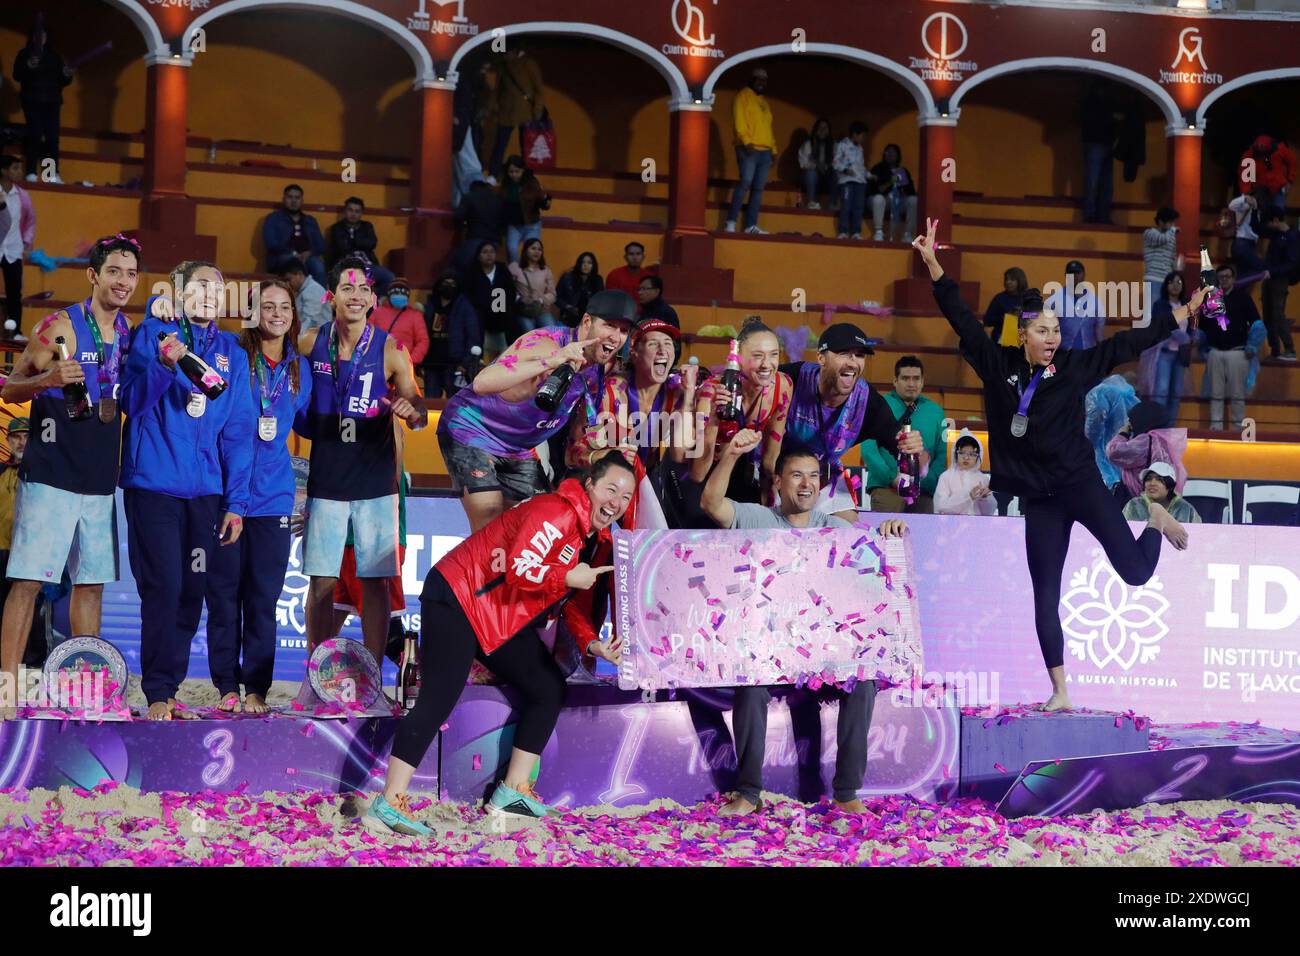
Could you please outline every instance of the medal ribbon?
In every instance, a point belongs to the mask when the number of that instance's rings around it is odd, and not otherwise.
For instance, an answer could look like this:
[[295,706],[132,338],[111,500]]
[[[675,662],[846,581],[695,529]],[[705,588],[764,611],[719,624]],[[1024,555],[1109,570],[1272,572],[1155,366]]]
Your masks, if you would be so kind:
[[[263,417],[270,417],[272,407],[280,395],[288,378],[288,366],[297,358],[291,347],[286,347],[286,357],[276,368],[274,372],[270,372],[264,355],[259,352],[256,357],[256,363],[262,412]],[[270,377],[270,386],[268,389],[268,373]]]
[[83,315],[86,319],[97,350],[98,368],[98,379],[101,397],[112,397],[113,387],[118,381],[121,358],[129,335],[129,325],[125,315],[119,309],[114,318],[115,340],[110,350],[107,350],[96,318],[91,310],[91,301],[89,297],[83,305]]
[[341,390],[338,369],[338,331],[336,322],[331,328],[328,344],[328,349],[331,361],[331,371],[340,417],[343,413],[344,401],[356,380],[361,362],[367,351],[373,337],[374,327],[367,322],[352,357],[347,380]]
[[1018,414],[1027,418],[1027,411],[1043,374],[1046,369],[1040,368],[1032,377],[1027,388],[1021,388],[1017,386],[1021,396],[1018,408]]

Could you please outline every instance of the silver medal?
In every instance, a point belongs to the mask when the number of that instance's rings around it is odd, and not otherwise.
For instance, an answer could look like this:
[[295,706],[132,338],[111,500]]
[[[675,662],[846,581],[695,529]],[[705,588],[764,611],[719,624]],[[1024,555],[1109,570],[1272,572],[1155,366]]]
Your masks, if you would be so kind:
[[1029,421],[1028,416],[1017,413],[1012,418],[1010,430],[1014,437],[1021,438],[1025,436],[1027,432]]
[[261,440],[269,442],[275,439],[277,432],[277,421],[274,417],[268,416],[259,416],[258,423],[258,433]]
[[194,418],[199,418],[203,416],[206,410],[207,398],[203,393],[195,392],[190,395],[186,410],[189,415]]

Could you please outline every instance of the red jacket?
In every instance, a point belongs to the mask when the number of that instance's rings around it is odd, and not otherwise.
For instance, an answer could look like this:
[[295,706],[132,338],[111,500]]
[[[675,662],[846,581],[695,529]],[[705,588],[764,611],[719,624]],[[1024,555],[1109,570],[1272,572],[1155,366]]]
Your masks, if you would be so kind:
[[1295,153],[1283,143],[1274,141],[1270,136],[1260,136],[1242,155],[1242,160],[1253,159],[1255,147],[1265,150],[1275,144],[1273,151],[1266,160],[1256,162],[1253,182],[1245,181],[1245,163],[1239,163],[1239,189],[1244,194],[1252,193],[1256,184],[1274,193],[1289,185],[1296,179],[1297,161]]
[[[581,649],[598,636],[593,621],[593,605],[599,585],[587,591],[575,591],[565,584],[565,574],[581,561],[581,552],[592,534],[590,501],[580,481],[566,478],[555,493],[537,496],[501,514],[442,558],[435,566],[449,583],[476,634],[484,653],[489,655],[517,633],[563,606],[563,617]],[[596,551],[588,563],[595,567],[607,563],[612,552],[612,539],[608,528],[596,532]]]
[[387,332],[405,347],[410,355],[413,365],[418,366],[424,360],[429,348],[429,337],[422,312],[409,306],[399,311],[391,305],[384,304],[376,307],[369,318],[370,323]]

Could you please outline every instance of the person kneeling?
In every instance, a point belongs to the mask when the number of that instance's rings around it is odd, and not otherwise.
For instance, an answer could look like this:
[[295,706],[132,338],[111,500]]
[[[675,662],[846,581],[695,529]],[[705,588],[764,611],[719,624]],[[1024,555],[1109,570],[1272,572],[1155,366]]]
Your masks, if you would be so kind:
[[[783,447],[774,468],[779,505],[770,508],[755,504],[737,503],[724,496],[735,462],[753,450],[763,438],[758,432],[745,428],[732,437],[704,487],[700,506],[720,527],[734,529],[853,527],[849,522],[815,508],[820,492],[820,461],[811,451],[793,446]],[[770,688],[762,686],[745,686],[734,689],[733,729],[738,765],[737,795],[719,811],[724,815],[750,814],[761,808],[761,775],[764,758]],[[858,682],[850,693],[841,693],[837,732],[836,769],[832,784],[834,804],[845,812],[860,813],[865,810],[857,795],[866,769],[868,734],[877,688],[874,680]],[[907,528],[903,521],[890,518],[879,527],[883,536],[901,536]]]
[[565,677],[536,630],[559,611],[582,649],[618,665],[621,661],[621,638],[598,641],[590,610],[592,590],[600,575],[614,568],[601,564],[612,556],[611,525],[623,515],[635,491],[635,473],[620,452],[613,451],[594,464],[582,479],[565,479],[555,493],[536,496],[496,517],[442,558],[429,572],[421,596],[421,672],[425,679],[416,706],[402,719],[395,734],[384,791],[375,797],[363,821],[370,830],[427,836],[431,830],[412,818],[405,791],[427,750],[461,695],[475,659],[525,695],[507,771],[485,809],[492,816],[530,819],[562,815],[539,798],[529,780],[554,729],[565,699]]

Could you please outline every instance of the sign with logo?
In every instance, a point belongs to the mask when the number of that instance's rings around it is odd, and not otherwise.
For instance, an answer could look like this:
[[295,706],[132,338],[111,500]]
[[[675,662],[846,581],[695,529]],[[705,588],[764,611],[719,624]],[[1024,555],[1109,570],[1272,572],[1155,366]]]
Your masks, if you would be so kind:
[[[480,31],[479,25],[470,22],[465,14],[466,0],[419,0],[418,7],[406,20],[407,28],[413,31],[454,36],[476,36]],[[446,12],[443,8],[451,8],[452,16],[448,19],[442,19]],[[436,15],[430,11],[430,7],[437,7]]]
[[670,21],[673,31],[685,43],[664,43],[661,49],[667,55],[703,57],[719,59],[725,58],[725,52],[716,46],[716,34],[709,29],[706,17],[706,10],[716,6],[719,0],[673,0],[670,12]]
[[1193,84],[1198,85],[1217,85],[1223,82],[1222,75],[1209,70],[1205,57],[1203,47],[1204,39],[1198,27],[1186,27],[1180,31],[1178,38],[1178,49],[1173,61],[1168,69],[1161,69],[1159,80],[1162,84],[1171,85]]
[[958,59],[968,46],[969,36],[964,22],[954,13],[943,11],[931,15],[923,21],[920,33],[921,45],[927,56],[922,57],[914,56],[909,58],[911,68],[919,72],[922,79],[960,82],[969,74],[978,71],[978,64],[972,61]]

